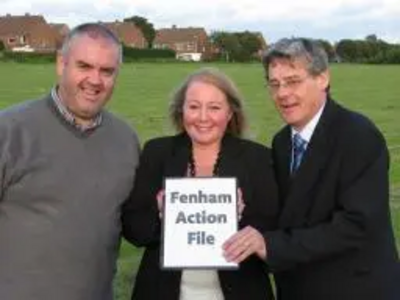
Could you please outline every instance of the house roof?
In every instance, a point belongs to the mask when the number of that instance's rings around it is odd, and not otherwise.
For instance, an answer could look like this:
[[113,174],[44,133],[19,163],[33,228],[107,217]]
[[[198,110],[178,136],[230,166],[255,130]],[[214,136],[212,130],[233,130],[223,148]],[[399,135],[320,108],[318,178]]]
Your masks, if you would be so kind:
[[143,48],[147,47],[147,42],[140,28],[132,22],[124,21],[117,21],[113,22],[99,22],[108,28],[119,38],[121,42],[127,46],[134,47]]
[[101,23],[112,31],[118,36],[120,37],[124,35],[127,31],[128,30],[132,30],[136,32],[139,31],[141,35],[141,31],[134,23],[130,22],[126,22],[116,21],[114,22],[101,22]]
[[157,33],[155,39],[155,43],[170,43],[183,42],[195,40],[200,36],[204,35],[207,36],[206,32],[204,28],[197,27],[193,27],[183,28],[171,27],[173,28],[165,28],[157,30]]
[[59,23],[49,23],[50,26],[54,29],[61,35],[63,36],[67,34],[69,31],[70,30],[67,24]]
[[19,16],[12,16],[10,15],[0,16],[0,36],[9,35],[20,35],[28,33],[34,27],[38,25],[43,25],[47,24],[43,16],[39,15],[32,15],[26,14]]
[[[22,15],[10,15],[8,14],[4,16],[0,16],[0,38],[7,41],[7,47],[12,49],[24,46],[28,46],[39,51],[47,51],[54,50],[62,40],[62,35],[56,28],[49,25],[42,15],[32,15],[28,14]],[[10,42],[11,38],[15,39],[11,42]]]

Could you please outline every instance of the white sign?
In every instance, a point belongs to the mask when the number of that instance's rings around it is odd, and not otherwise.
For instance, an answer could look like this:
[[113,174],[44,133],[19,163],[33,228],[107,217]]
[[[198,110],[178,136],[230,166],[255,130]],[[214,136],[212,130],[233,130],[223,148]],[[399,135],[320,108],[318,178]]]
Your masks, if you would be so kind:
[[191,178],[166,178],[165,183],[165,197],[163,217],[163,247],[161,257],[161,267],[166,268],[236,268],[238,264],[225,261],[222,246],[224,242],[237,231],[238,224],[237,211],[237,186],[235,178],[208,177],[195,177]]

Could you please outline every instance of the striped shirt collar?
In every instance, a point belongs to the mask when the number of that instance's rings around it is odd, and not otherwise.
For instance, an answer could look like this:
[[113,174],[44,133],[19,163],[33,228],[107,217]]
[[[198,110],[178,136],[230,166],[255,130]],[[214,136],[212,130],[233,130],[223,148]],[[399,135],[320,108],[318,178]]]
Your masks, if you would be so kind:
[[51,95],[57,109],[64,119],[69,123],[79,130],[83,132],[94,129],[101,125],[102,121],[103,118],[101,113],[98,114],[89,125],[84,125],[77,123],[76,118],[68,109],[64,104],[60,98],[60,97],[57,91],[57,87],[53,87],[51,91]]

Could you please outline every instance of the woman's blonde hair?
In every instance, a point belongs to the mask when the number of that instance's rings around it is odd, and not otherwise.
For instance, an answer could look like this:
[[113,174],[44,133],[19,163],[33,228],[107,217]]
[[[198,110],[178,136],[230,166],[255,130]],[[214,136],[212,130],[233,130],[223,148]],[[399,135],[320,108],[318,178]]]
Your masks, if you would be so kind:
[[203,68],[189,75],[177,89],[173,95],[169,110],[171,121],[177,131],[182,132],[184,131],[183,120],[183,107],[185,100],[187,90],[191,83],[196,82],[200,82],[210,84],[214,86],[224,93],[226,96],[228,104],[232,112],[232,117],[227,126],[226,132],[236,136],[242,136],[246,126],[246,121],[243,106],[243,100],[236,86],[231,79],[219,70],[215,68],[211,68]]

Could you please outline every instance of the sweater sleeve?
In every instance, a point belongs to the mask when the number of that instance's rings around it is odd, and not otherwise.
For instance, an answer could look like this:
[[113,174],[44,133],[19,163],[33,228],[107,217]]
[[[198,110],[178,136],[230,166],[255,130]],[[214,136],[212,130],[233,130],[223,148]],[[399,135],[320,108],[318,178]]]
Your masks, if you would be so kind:
[[10,123],[4,116],[0,116],[0,190],[0,203],[3,199],[3,197],[9,183],[9,173],[10,157],[10,143],[11,143],[10,139],[12,135],[10,132]]
[[156,196],[161,185],[161,176],[157,176],[159,173],[160,164],[155,151],[157,146],[150,141],[144,147],[140,160],[139,166],[136,173],[134,186],[129,198],[123,206],[122,211],[122,229],[123,235],[128,241],[136,246],[147,246],[152,243],[159,241],[160,231],[160,222],[157,205]]

